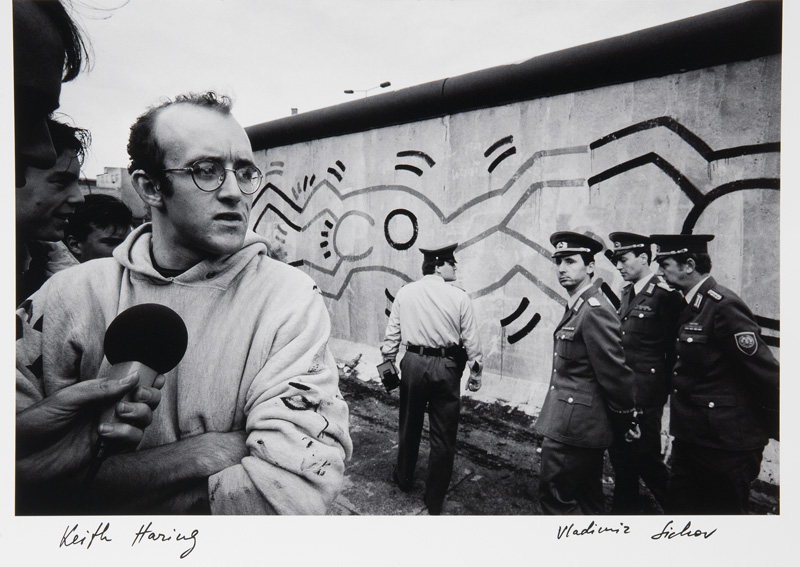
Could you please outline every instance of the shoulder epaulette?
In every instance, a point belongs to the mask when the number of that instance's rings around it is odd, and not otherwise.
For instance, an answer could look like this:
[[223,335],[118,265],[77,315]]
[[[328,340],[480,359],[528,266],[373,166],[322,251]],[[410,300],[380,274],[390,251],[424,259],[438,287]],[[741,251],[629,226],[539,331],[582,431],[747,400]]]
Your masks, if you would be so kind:
[[718,301],[722,300],[723,297],[719,293],[712,289],[707,290],[707,295]]
[[595,307],[600,306],[600,302],[595,297],[592,297],[588,298],[587,302],[590,306]]

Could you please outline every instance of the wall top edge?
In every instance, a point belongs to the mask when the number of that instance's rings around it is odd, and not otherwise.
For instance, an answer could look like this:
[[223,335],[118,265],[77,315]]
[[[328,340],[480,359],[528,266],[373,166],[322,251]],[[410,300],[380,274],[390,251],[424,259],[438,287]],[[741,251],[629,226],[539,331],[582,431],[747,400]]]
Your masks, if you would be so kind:
[[623,35],[535,57],[517,64],[504,65],[423,84],[251,126],[246,128],[254,151],[418,121],[485,108],[662,76],[782,53],[782,0],[754,0],[712,12]]

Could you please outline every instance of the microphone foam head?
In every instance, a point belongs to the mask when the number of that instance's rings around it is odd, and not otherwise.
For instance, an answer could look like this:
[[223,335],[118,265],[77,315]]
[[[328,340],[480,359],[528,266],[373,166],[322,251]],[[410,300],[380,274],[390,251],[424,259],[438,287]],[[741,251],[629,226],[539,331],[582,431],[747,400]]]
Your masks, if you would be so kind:
[[162,374],[172,370],[184,356],[188,342],[188,336],[185,324],[181,317],[173,310],[160,304],[147,303],[130,307],[118,315],[110,324],[104,337],[104,348],[106,357],[111,364],[133,361],[140,362]]

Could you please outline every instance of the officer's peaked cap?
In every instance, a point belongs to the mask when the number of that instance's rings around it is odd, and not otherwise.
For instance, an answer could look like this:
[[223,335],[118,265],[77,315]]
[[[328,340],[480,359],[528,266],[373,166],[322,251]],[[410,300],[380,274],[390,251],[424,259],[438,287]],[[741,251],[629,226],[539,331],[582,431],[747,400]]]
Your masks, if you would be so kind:
[[441,260],[455,263],[454,251],[455,251],[459,243],[452,243],[442,247],[425,249],[426,248],[419,248],[420,252],[422,252],[426,259],[430,261],[436,261]]
[[594,256],[604,248],[603,244],[594,238],[583,234],[567,231],[560,231],[552,234],[549,241],[556,248],[552,255],[555,258],[560,256],[571,255],[581,253],[589,253]]
[[656,258],[679,255],[686,253],[708,253],[707,245],[709,241],[714,240],[714,235],[704,234],[695,235],[693,234],[655,234],[650,236],[651,240],[656,244]]
[[606,252],[610,259],[615,259],[623,255],[628,252],[633,252],[636,256],[649,250],[653,241],[647,236],[628,232],[613,232],[608,235],[613,248]]

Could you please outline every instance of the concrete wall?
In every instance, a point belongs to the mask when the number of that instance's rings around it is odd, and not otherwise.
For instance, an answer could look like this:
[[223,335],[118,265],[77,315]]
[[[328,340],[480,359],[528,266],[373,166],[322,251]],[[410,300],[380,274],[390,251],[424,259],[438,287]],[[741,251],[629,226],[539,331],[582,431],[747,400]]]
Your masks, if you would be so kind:
[[[773,345],[777,345],[779,249],[780,54],[542,98],[257,151],[257,163],[266,174],[267,187],[255,200],[251,223],[258,232],[269,236],[283,253],[315,279],[327,301],[336,338],[375,348],[381,341],[392,299],[401,285],[420,277],[420,246],[458,240],[459,282],[473,298],[486,358],[486,380],[482,396],[535,410],[549,381],[553,329],[563,312],[564,296],[550,259],[549,235],[558,229],[591,232],[608,242],[607,233],[618,230],[642,233],[696,232],[716,234],[710,246],[716,280],[740,294],[762,320]],[[623,282],[612,265],[599,254],[596,271],[617,293]]]

